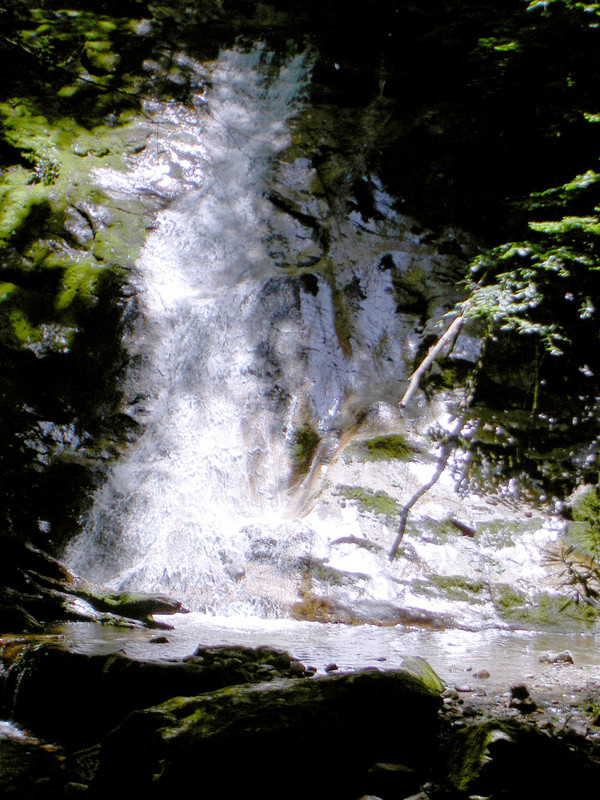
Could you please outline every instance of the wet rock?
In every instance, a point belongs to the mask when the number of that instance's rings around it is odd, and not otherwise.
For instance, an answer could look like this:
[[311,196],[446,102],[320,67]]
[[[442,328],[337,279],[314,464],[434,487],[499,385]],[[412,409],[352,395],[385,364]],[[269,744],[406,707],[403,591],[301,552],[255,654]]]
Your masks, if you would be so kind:
[[525,715],[532,713],[537,710],[537,705],[531,697],[529,691],[525,685],[519,685],[511,688],[511,696],[510,707],[516,709]]
[[0,605],[0,630],[4,632],[14,633],[19,632],[41,632],[44,626],[22,607],[17,605]]
[[83,211],[72,206],[65,209],[65,219],[64,226],[66,234],[66,238],[70,238],[75,245],[83,249],[89,249],[94,239],[94,230],[89,216]]
[[73,600],[73,579],[70,573],[53,557],[13,535],[0,534],[0,631],[8,633],[29,632],[37,632],[43,629],[43,623],[56,620],[63,620],[77,617],[69,613],[69,600]]
[[[219,786],[226,778],[228,796],[263,797],[266,775],[270,785],[285,787],[284,794],[289,800],[354,796],[358,782],[374,762],[394,763],[399,753],[408,769],[424,770],[431,756],[441,700],[419,681],[404,672],[365,672],[353,674],[230,688],[200,697],[175,698],[161,705],[133,713],[104,740],[101,748],[99,770],[90,788],[90,797],[106,797],[117,790],[124,794],[131,791],[153,798],[183,796],[198,779],[199,764],[203,786]],[[129,768],[124,773],[121,767],[125,757]],[[309,767],[318,755],[318,766]]]
[[473,677],[474,677],[478,679],[486,679],[490,678],[490,674],[487,670],[483,669],[473,673]]
[[403,764],[389,763],[378,763],[369,768],[365,781],[365,786],[372,795],[384,797],[404,797],[417,791],[422,786],[422,775],[416,770]]
[[171,615],[177,613],[188,613],[180,602],[165,596],[142,593],[112,593],[100,594],[87,590],[79,590],[78,594],[93,605],[98,611],[104,611],[128,618],[137,619],[146,623],[151,626],[165,627],[164,623],[158,623],[152,620],[152,614]]
[[242,647],[198,649],[194,655],[184,660],[161,662],[136,660],[119,653],[108,655],[88,655],[78,652],[69,652],[57,643],[5,643],[0,655],[3,678],[0,699],[7,714],[41,736],[68,743],[89,744],[97,740],[129,712],[162,702],[176,695],[190,696],[232,685],[273,680],[273,672],[261,670],[264,665],[272,665],[274,672],[289,679],[305,676],[304,666],[284,652],[267,648],[246,648]]
[[186,613],[180,602],[161,595],[121,593],[102,593],[78,579],[53,556],[14,535],[3,533],[0,537],[0,631],[4,633],[41,632],[47,622],[93,620],[115,625],[123,624],[131,627],[137,620],[147,626],[170,627],[152,620],[152,614]]
[[303,598],[292,606],[291,615],[294,619],[322,622],[352,624],[368,624],[384,626],[389,625],[412,625],[421,626],[433,629],[445,629],[451,625],[450,615],[416,608],[402,608],[391,603],[375,601],[362,601],[351,606],[311,592],[305,592]]
[[63,784],[63,780],[60,769],[61,765],[60,753],[35,743],[0,740],[0,796],[17,800],[58,800]]
[[476,707],[471,705],[463,706],[462,712],[462,716],[466,718],[473,717],[480,715],[481,711]]
[[[240,678],[245,675],[247,671],[252,672],[268,673],[276,670],[282,677],[303,677],[308,672],[301,662],[284,651],[266,647],[249,648],[237,646],[232,647],[198,647],[192,656],[185,657],[183,661],[187,663],[195,663],[201,665],[204,670],[222,670],[226,668],[231,671],[232,677],[236,677],[236,670],[241,669]],[[242,682],[236,679],[231,682]]]
[[540,654],[539,661],[540,663],[565,664],[575,664],[571,652],[566,650],[561,652],[555,652],[547,651]]
[[87,784],[82,783],[74,781],[70,781],[65,784],[64,789],[64,793],[66,797],[73,797],[82,796],[85,794],[87,794],[88,788]]
[[511,688],[510,692],[511,694],[511,699],[518,701],[522,701],[530,698],[530,694],[528,688],[524,685],[516,685]]
[[458,699],[459,696],[457,690],[452,690],[454,689],[446,688],[442,694],[442,697],[451,701],[454,700]]
[[448,744],[448,780],[450,786],[471,796],[523,798],[537,797],[558,798],[568,797],[575,786],[591,785],[593,767],[585,756],[580,752],[528,725],[496,721],[469,725],[452,735]]
[[418,656],[414,656],[404,658],[401,663],[401,668],[405,670],[416,677],[420,680],[433,691],[440,694],[444,693],[445,688],[444,684],[427,661],[423,658]]
[[589,726],[589,722],[583,719],[575,717],[571,717],[573,718],[568,719],[565,726],[568,731],[578,736],[586,736],[588,732]]

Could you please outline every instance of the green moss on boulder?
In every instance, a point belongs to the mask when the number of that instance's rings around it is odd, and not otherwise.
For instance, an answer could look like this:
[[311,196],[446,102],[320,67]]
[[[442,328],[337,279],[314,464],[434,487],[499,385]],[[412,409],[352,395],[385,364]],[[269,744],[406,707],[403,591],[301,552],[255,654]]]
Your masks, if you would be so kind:
[[[202,764],[202,782],[218,786],[227,775],[227,792],[232,796],[260,797],[264,791],[265,775],[272,786],[285,786],[285,796],[293,800],[309,796],[318,799],[355,796],[357,786],[372,763],[395,761],[399,757],[413,768],[428,769],[439,723],[440,696],[411,675],[403,671],[379,672],[375,670],[303,681],[279,681],[270,685],[233,687],[199,697],[176,697],[159,706],[130,715],[104,742],[97,778],[92,786],[93,797],[136,789],[157,797],[178,796],[198,778],[198,763]],[[122,762],[124,752],[128,753],[128,771],[120,773],[118,787],[116,765]],[[320,754],[318,773],[309,766],[314,754]],[[231,771],[231,753],[235,753],[236,769]]]

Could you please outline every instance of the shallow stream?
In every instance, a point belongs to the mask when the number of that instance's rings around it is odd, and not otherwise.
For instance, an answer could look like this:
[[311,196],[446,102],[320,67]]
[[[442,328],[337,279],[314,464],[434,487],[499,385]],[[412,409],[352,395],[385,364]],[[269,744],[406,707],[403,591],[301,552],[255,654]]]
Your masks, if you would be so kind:
[[[558,634],[517,631],[429,631],[367,625],[353,626],[239,617],[208,617],[197,613],[177,617],[174,630],[164,632],[165,644],[152,641],[163,636],[162,631],[127,630],[86,623],[72,623],[61,627],[57,633],[68,648],[90,653],[122,652],[131,658],[156,659],[180,658],[191,654],[199,646],[241,645],[251,647],[266,645],[285,650],[320,673],[333,664],[342,671],[368,668],[391,669],[400,667],[404,658],[418,656],[427,659],[448,687],[502,690],[524,681],[541,689],[559,688],[569,691],[600,682],[600,637],[583,634]],[[566,651],[572,653],[574,664],[540,663],[540,656],[546,652],[556,653]],[[475,677],[481,672],[489,672],[489,677]],[[163,618],[164,622],[173,624],[173,618]]]

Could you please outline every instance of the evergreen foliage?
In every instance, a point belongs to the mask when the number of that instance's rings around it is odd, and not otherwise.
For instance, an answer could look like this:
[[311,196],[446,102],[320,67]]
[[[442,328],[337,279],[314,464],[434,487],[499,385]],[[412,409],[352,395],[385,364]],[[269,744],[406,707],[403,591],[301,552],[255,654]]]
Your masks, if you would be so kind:
[[[593,444],[600,432],[597,418],[600,366],[599,312],[600,304],[600,120],[598,101],[600,94],[600,5],[560,0],[527,3],[496,20],[494,33],[478,38],[477,52],[490,71],[484,86],[493,87],[492,97],[502,96],[511,84],[515,95],[515,125],[522,125],[523,144],[510,150],[513,157],[524,156],[527,139],[533,144],[536,128],[530,125],[531,116],[520,117],[521,101],[529,96],[533,114],[544,125],[546,145],[553,139],[559,149],[544,147],[544,136],[536,140],[543,157],[531,150],[535,169],[517,160],[508,173],[515,176],[514,189],[504,200],[505,215],[490,248],[472,262],[467,282],[468,298],[458,309],[485,323],[489,341],[475,378],[475,415],[479,403],[497,409],[503,440],[490,445],[476,436],[472,444],[472,471],[483,470],[487,478],[534,477],[540,493],[565,494],[578,482],[598,479],[598,456]],[[512,420],[509,415],[517,410],[530,413],[528,425]],[[505,139],[512,123],[499,128]],[[534,88],[540,89],[535,99],[530,94]]]

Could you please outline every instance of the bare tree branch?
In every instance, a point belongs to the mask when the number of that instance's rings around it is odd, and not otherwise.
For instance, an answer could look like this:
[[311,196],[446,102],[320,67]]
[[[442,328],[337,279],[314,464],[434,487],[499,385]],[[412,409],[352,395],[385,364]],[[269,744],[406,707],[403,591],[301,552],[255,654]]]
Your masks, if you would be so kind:
[[407,389],[399,403],[400,407],[403,408],[407,406],[416,392],[419,386],[422,377],[437,358],[448,348],[452,346],[461,329],[465,319],[469,304],[465,304],[462,313],[451,322],[446,330],[433,346],[431,346],[423,360],[410,377]]
[[441,446],[440,456],[438,462],[435,472],[428,482],[417,491],[403,508],[401,513],[398,533],[389,554],[389,562],[393,561],[404,535],[409,514],[411,509],[421,497],[429,491],[441,476],[447,464],[450,455],[451,449],[448,442],[444,442]]

